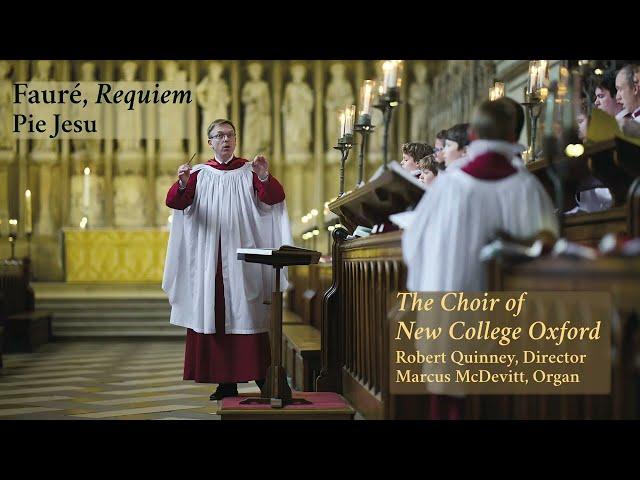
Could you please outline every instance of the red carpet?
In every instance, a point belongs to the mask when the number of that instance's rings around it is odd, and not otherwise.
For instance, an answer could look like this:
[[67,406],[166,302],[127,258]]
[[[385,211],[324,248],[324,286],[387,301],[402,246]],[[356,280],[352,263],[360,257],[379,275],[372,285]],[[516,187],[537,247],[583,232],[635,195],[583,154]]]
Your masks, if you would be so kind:
[[[313,403],[305,405],[287,405],[282,410],[319,410],[342,409],[350,408],[342,396],[334,392],[294,392],[292,398],[303,398]],[[260,404],[241,404],[247,397],[240,396],[238,397],[227,397],[221,400],[221,410],[231,409],[246,410],[271,410],[270,405]]]

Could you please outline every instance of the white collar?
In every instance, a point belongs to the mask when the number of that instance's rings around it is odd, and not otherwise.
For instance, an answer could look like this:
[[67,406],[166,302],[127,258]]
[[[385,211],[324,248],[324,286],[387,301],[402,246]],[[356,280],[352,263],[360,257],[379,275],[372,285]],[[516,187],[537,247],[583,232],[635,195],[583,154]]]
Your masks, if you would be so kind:
[[214,153],[214,160],[218,162],[220,164],[225,164],[225,165],[229,163],[229,162],[233,160],[234,156],[233,154],[226,162],[224,162],[218,159],[216,155]]
[[518,153],[522,152],[520,144],[499,140],[488,140],[480,139],[474,141],[468,146],[467,155],[470,158],[474,158],[487,152],[494,152],[503,156],[510,160],[512,158]]

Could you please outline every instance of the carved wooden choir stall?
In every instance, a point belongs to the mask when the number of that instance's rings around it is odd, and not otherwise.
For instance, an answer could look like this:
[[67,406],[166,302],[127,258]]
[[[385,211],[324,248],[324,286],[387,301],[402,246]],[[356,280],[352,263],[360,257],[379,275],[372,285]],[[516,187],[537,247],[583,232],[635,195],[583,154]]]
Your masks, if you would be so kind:
[[[391,395],[389,387],[389,344],[386,326],[390,292],[405,289],[406,270],[401,251],[401,230],[375,234],[366,238],[346,239],[357,225],[387,224],[389,214],[402,211],[418,202],[422,193],[392,171],[386,171],[380,178],[330,204],[330,208],[350,231],[340,228],[333,231],[332,282],[323,299],[321,371],[316,383],[317,391],[339,391],[367,419],[427,418],[429,396]],[[638,380],[637,357],[639,351],[637,317],[639,308],[640,264],[637,258],[630,260],[613,258],[573,261],[542,257],[529,263],[513,265],[507,259],[492,265],[490,290],[592,290],[612,292],[620,320],[613,336],[613,390],[610,396],[567,396],[553,398],[549,396],[497,397],[481,396],[469,397],[465,403],[465,418],[638,418],[638,398],[634,388]],[[532,162],[527,167],[539,177],[563,212],[575,205],[575,192],[596,186],[608,186],[614,199],[614,206],[607,211],[561,216],[562,235],[570,240],[593,246],[608,232],[623,232],[633,236],[640,236],[640,168],[638,148],[620,140],[587,145],[585,154],[578,158],[566,158],[552,165],[543,161]]]

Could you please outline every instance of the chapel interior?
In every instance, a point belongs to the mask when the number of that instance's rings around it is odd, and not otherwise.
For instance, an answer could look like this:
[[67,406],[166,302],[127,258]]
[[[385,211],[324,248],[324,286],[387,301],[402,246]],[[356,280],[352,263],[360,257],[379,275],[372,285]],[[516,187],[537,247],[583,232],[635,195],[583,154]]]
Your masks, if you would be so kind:
[[[432,419],[636,419],[640,417],[640,248],[633,241],[640,236],[640,142],[619,137],[593,140],[586,135],[568,140],[551,125],[576,128],[576,116],[552,114],[560,83],[579,99],[585,119],[593,118],[596,86],[606,71],[617,70],[634,60],[403,60],[395,100],[369,108],[371,128],[364,132],[357,127],[366,80],[383,81],[385,60],[9,60],[0,64],[0,419],[116,419],[219,420],[222,416],[209,397],[213,385],[182,381],[185,329],[169,324],[170,306],[161,284],[173,212],[164,202],[178,167],[193,157],[193,165],[212,159],[206,141],[206,126],[215,118],[229,118],[238,129],[236,155],[250,160],[262,153],[269,162],[269,171],[283,184],[294,245],[321,253],[317,264],[291,266],[283,303],[280,359],[293,392],[337,393],[346,406],[336,418],[361,420]],[[492,97],[507,96],[523,105],[527,123],[520,136],[525,167],[541,181],[557,208],[563,249],[515,259],[506,250],[485,264],[490,291],[610,291],[617,319],[611,339],[611,394],[605,395],[469,395],[454,415],[438,410],[437,395],[395,395],[390,388],[386,323],[391,291],[406,290],[407,266],[402,257],[402,231],[388,217],[416,205],[424,192],[398,179],[403,143],[421,141],[433,146],[439,131],[470,120],[476,104]],[[97,82],[178,82],[192,89],[193,102],[172,112],[148,108],[123,118],[107,108],[94,111],[115,129],[109,137],[94,140],[85,137],[42,140],[14,135],[13,83],[22,82],[74,83]],[[596,188],[608,188],[611,200],[603,208],[581,209],[579,192]],[[542,89],[532,90],[532,70],[544,64]],[[239,384],[240,395],[259,394],[255,384]],[[351,126],[349,142],[340,141]]]

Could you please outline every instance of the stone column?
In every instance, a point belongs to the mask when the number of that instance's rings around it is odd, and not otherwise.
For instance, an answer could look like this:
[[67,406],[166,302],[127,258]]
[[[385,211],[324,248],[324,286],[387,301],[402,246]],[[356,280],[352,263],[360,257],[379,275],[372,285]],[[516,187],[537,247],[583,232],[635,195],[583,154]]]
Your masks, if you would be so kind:
[[282,62],[278,60],[273,62],[272,75],[272,88],[273,100],[272,102],[274,115],[273,116],[273,129],[272,127],[273,137],[272,141],[273,149],[273,160],[276,167],[275,171],[276,177],[282,181],[284,172],[283,163],[282,125],[282,90],[283,86],[282,75]]

